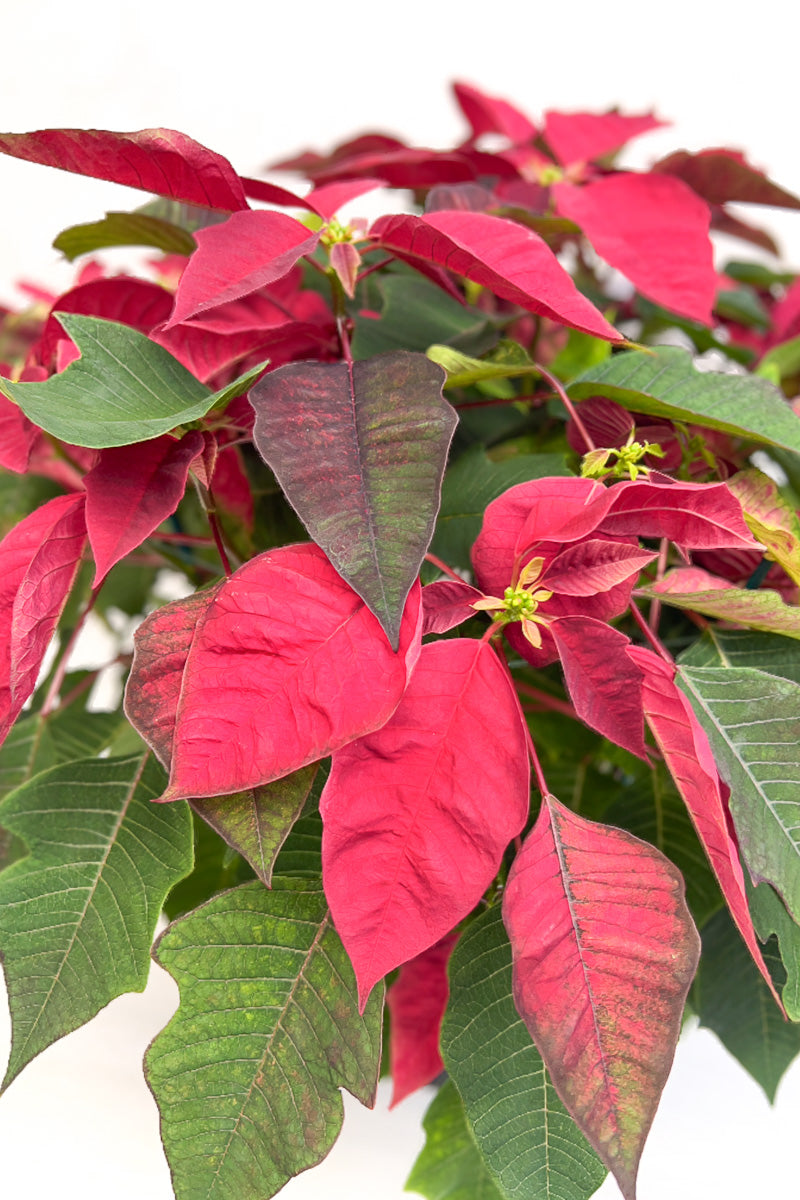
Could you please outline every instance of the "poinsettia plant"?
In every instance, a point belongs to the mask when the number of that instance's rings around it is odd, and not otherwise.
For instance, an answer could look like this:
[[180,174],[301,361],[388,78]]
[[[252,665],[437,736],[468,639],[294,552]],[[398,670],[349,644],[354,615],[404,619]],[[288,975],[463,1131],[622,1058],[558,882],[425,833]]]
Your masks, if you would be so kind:
[[[54,245],[83,266],[71,290],[2,316],[0,331],[0,735],[0,942],[14,1031],[6,1087],[35,1056],[123,992],[144,988],[158,916],[170,919],[152,953],[180,985],[180,1007],[144,1059],[177,1197],[267,1197],[327,1154],[342,1124],[342,1088],[371,1105],[381,1070],[392,1073],[395,1102],[438,1080],[409,1188],[427,1196],[588,1198],[611,1170],[627,1200],[635,1198],[637,1167],[687,1012],[714,1030],[770,1095],[800,1046],[800,418],[800,281],[754,261],[713,265],[714,229],[775,252],[770,234],[729,211],[728,204],[800,205],[735,150],[679,151],[638,173],[617,166],[617,151],[660,123],[650,114],[548,112],[537,124],[509,103],[459,83],[454,93],[470,129],[460,146],[439,152],[376,133],[274,165],[309,180],[289,187],[239,175],[222,156],[173,131],[50,130],[0,136],[2,153],[153,193],[141,208],[61,231]],[[88,621],[137,631],[100,670],[74,670],[74,645]],[[103,266],[103,248],[149,247],[139,276]],[[371,223],[341,214],[381,187],[388,212]],[[98,706],[95,686],[116,673],[126,678],[118,707]],[[167,570],[182,598],[162,602]]]

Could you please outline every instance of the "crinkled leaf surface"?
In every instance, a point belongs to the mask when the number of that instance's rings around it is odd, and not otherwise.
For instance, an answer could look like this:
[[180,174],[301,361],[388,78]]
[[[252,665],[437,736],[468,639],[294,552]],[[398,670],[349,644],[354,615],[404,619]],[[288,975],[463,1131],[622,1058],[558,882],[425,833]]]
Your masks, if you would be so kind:
[[620,535],[635,534],[641,537],[665,537],[687,548],[707,549],[724,547],[754,549],[757,545],[743,517],[740,503],[731,493],[725,484],[660,483],[650,480],[620,483],[613,489],[611,505],[601,524],[603,533]]
[[800,639],[800,608],[786,604],[779,593],[770,589],[756,589],[736,588],[698,568],[678,568],[670,572],[658,583],[650,587],[638,589],[636,594],[660,599],[667,604],[747,626],[752,629],[780,634],[787,638]]
[[232,1200],[272,1196],[294,1175],[320,1161],[328,1153],[342,1126],[342,1086],[367,1105],[373,1104],[380,1060],[382,994],[374,994],[363,1016],[358,1015],[353,971],[332,925],[321,888],[311,880],[275,878],[271,892],[258,882],[241,886],[214,899],[171,925],[157,944],[155,958],[175,978],[181,990],[181,1008],[151,1045],[145,1060],[146,1075],[161,1112],[161,1131],[178,1200]]
[[552,188],[558,213],[579,225],[597,253],[611,265],[623,273],[641,293],[668,309],[708,325],[712,322],[712,308],[718,284],[709,232],[711,214],[708,205],[681,180],[664,175],[616,172],[578,187],[565,181]]
[[[419,585],[414,586],[407,602],[397,652],[393,652],[377,621],[316,545],[306,544],[281,548],[253,558],[220,585],[192,633],[181,681],[172,673],[170,687],[179,691],[170,783],[164,799],[213,797],[264,785],[323,757],[336,748],[385,724],[400,700],[419,651],[421,612]],[[140,680],[135,664],[128,685],[127,711],[132,717],[140,703]],[[147,674],[145,690],[155,703],[156,723],[161,722],[164,709],[153,689],[155,677]],[[188,634],[178,629],[175,666],[179,669]]]
[[315,250],[319,236],[288,215],[268,210],[235,212],[225,223],[209,226],[196,232],[197,250],[191,257],[180,279],[173,312],[165,328],[181,323],[207,310],[240,298],[285,276],[300,258]]
[[214,394],[194,378],[171,354],[134,329],[101,319],[74,314],[59,314],[59,321],[81,351],[81,356],[60,373],[42,382],[16,383],[0,377],[0,389],[43,429],[68,443],[95,448],[127,445],[159,436],[187,422],[201,418],[212,409],[245,392],[263,369],[261,365]]
[[771,977],[762,957],[749,911],[743,874],[737,847],[729,832],[727,807],[722,792],[716,765],[705,733],[698,721],[687,698],[674,683],[674,673],[671,667],[651,651],[642,647],[634,647],[629,653],[643,673],[642,702],[647,721],[685,803],[718,881],[732,916],[756,965],[769,988],[774,991]]
[[235,850],[247,860],[264,884],[270,886],[274,862],[295,821],[302,811],[316,774],[317,764],[312,764],[263,787],[257,787],[232,795],[214,799],[196,799],[191,801],[192,809]]
[[254,442],[311,535],[339,572],[377,617],[395,649],[405,601],[432,536],[449,445],[458,417],[441,395],[443,370],[416,353],[399,352],[352,364],[292,363],[266,375],[251,392],[250,401],[256,412]]
[[[726,910],[720,910],[702,929],[703,952],[692,994],[692,1005],[702,1025],[714,1031],[726,1047],[763,1089],[769,1100],[773,1101],[781,1077],[800,1051],[800,1027],[785,1020],[756,969]],[[774,941],[765,947],[764,956],[775,972],[779,988],[784,974]]]
[[417,1158],[405,1186],[406,1191],[415,1192],[431,1200],[504,1200],[504,1194],[498,1187],[487,1168],[470,1131],[460,1096],[452,1081],[448,1081],[437,1092],[422,1121],[426,1138],[424,1147]]
[[233,211],[248,207],[241,181],[228,161],[180,132],[167,129],[149,129],[133,132],[75,129],[48,129],[26,133],[0,135],[0,152],[28,161],[136,188],[203,207]]
[[195,239],[190,232],[166,220],[140,212],[109,212],[102,220],[70,227],[62,231],[54,240],[53,247],[58,250],[70,261],[82,255],[110,247],[127,246],[146,246],[158,249],[164,253],[190,255],[196,247]]
[[409,685],[391,720],[368,736],[350,743],[333,755],[331,773],[319,804],[324,826],[323,879],[334,920],[356,971],[362,1005],[375,983],[389,971],[428,949],[470,913],[496,874],[506,845],[523,829],[529,806],[529,768],[518,700],[497,655],[488,643],[461,638],[424,645]]
[[538,820],[511,867],[503,901],[503,913],[514,956],[514,1000],[546,1063],[561,1098],[595,1150],[615,1176],[626,1199],[634,1197],[639,1158],[674,1056],[687,991],[697,964],[700,942],[684,901],[684,883],[678,871],[658,850],[620,830],[586,820],[546,795]]
[[709,739],[720,773],[731,788],[729,803],[742,855],[755,883],[767,881],[779,892],[793,918],[800,924],[800,718],[800,685],[763,672],[741,667],[722,669],[682,666],[677,677]]
[[586,1200],[599,1186],[607,1173],[562,1105],[540,1055],[516,1009],[512,995],[511,951],[498,907],[481,915],[462,935],[450,962],[450,999],[442,1027],[441,1044],[444,1062],[462,1098],[469,1127],[502,1197],[530,1200]]
[[97,463],[85,477],[87,531],[96,566],[94,588],[99,584],[113,565],[138,546],[175,510],[183,497],[190,467],[203,448],[203,435],[194,429],[178,439],[165,436],[131,446],[106,448],[100,452]]
[[569,385],[568,391],[573,400],[604,395],[634,412],[700,424],[710,428],[800,452],[800,421],[787,404],[781,392],[765,380],[753,375],[744,376],[697,370],[687,350],[675,347],[657,347],[642,351],[631,351],[612,356],[606,363],[585,372]]
[[497,295],[535,313],[610,341],[621,341],[622,337],[578,290],[547,244],[534,232],[506,219],[482,213],[459,211],[437,211],[424,216],[402,215],[381,217],[371,228],[382,246],[412,264],[435,264],[487,287]]
[[433,1082],[444,1070],[439,1047],[440,1028],[448,997],[447,963],[458,936],[454,932],[401,967],[398,976],[387,992],[386,1003],[391,1015],[390,1030],[390,1071],[393,1083],[392,1107],[419,1088]]
[[166,808],[151,804],[163,787],[163,772],[148,754],[128,758],[84,760],[57,766],[35,777],[5,798],[0,807],[0,823],[25,840],[31,852],[0,875],[0,940],[12,1019],[12,1051],[4,1083],[5,1087],[32,1058],[57,1039],[83,1024],[115,997],[127,991],[143,991],[148,976],[152,938],[163,901],[170,887],[191,869],[192,843],[188,809],[182,805]]

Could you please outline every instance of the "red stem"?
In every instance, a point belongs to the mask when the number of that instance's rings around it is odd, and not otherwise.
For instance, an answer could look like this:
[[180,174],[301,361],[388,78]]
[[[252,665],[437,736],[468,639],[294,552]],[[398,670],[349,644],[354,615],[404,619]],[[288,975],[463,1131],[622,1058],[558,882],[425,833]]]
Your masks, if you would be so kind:
[[576,409],[559,380],[538,363],[534,367],[542,377],[547,380],[559,396],[576,425],[590,452],[597,448],[592,438],[578,414]]
[[550,695],[521,681],[516,681],[516,687],[518,692],[538,702],[540,707],[551,711],[558,712],[577,720],[577,714],[573,706],[566,702]]
[[[537,782],[537,786],[544,797],[550,793],[527,722],[522,714],[522,724],[526,741],[528,752]],[[495,645],[494,649],[513,687],[517,686],[509,667],[505,655],[500,647]]]
[[464,580],[451,568],[442,560],[432,553],[425,554],[425,560],[438,568],[443,573],[460,583],[464,583]]
[[634,602],[632,601],[629,607],[631,614],[641,630],[655,651],[668,663],[674,667],[674,660],[654,631],[652,630]]
[[[660,545],[659,556],[657,561],[656,576],[656,582],[661,580],[665,572],[667,561],[669,545],[668,539],[662,537]],[[648,621],[649,626],[655,635],[657,633],[662,607],[662,602],[657,598],[653,598],[651,602]]]

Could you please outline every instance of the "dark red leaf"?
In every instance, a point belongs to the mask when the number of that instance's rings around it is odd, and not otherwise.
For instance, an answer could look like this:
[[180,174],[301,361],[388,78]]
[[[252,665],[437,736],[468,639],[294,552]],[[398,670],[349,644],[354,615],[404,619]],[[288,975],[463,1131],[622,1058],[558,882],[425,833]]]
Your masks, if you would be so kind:
[[453,932],[425,952],[401,967],[398,977],[387,992],[386,1001],[391,1016],[390,1033],[390,1070],[393,1082],[391,1108],[420,1088],[432,1082],[445,1070],[439,1048],[440,1029],[449,994],[447,964],[458,937]]
[[598,254],[625,275],[643,295],[670,310],[709,325],[718,284],[709,234],[710,216],[708,205],[680,180],[671,176],[618,173],[578,187],[565,182],[554,185],[553,192],[558,213],[578,224]]
[[538,235],[511,221],[484,213],[457,211],[438,211],[421,216],[388,216],[378,219],[371,230],[383,246],[414,266],[425,263],[450,270],[488,288],[500,297],[538,314],[609,341],[621,341],[622,337],[578,290],[549,247]]
[[731,213],[720,207],[712,206],[711,229],[738,239],[758,246],[778,258],[782,255],[777,242],[769,232],[749,222],[745,222]]
[[342,576],[376,615],[395,646],[404,605],[432,536],[449,444],[458,418],[442,396],[443,370],[423,355],[400,351],[350,364],[302,362],[267,373],[250,391],[250,401],[255,411],[254,443],[316,543],[324,550]]
[[49,129],[28,133],[0,135],[0,152],[25,160],[124,185],[203,207],[228,211],[244,210],[248,207],[241,181],[227,160],[181,133],[167,129],[150,129],[128,133],[99,130]]
[[645,647],[632,647],[628,652],[642,672],[642,697],[645,717],[686,806],[735,922],[761,974],[779,1006],[783,1008],[758,945],[747,901],[743,873],[737,848],[729,831],[726,806],[717,769],[706,734],[696,717],[688,699],[674,683],[675,669]]
[[542,136],[558,161],[564,166],[598,159],[620,148],[633,138],[666,124],[650,114],[628,116],[612,111],[602,114],[583,112],[564,113],[550,110],[545,115],[545,124]]
[[270,170],[285,170],[303,174],[312,179],[319,173],[324,173],[337,165],[362,156],[388,154],[396,150],[406,149],[405,144],[396,138],[379,132],[368,132],[338,145],[329,155],[322,155],[315,151],[305,151],[291,158],[270,164]]
[[574,596],[589,596],[608,590],[638,574],[641,569],[657,557],[655,553],[642,550],[637,546],[603,539],[590,538],[570,545],[552,560],[541,580],[541,586],[560,594]]
[[48,644],[57,624],[78,568],[86,538],[84,511],[85,496],[81,493],[54,498],[25,518],[0,543],[0,741],[4,738],[33,691]]
[[211,481],[211,488],[215,502],[225,512],[230,514],[249,531],[253,529],[254,513],[253,495],[240,448],[234,445],[220,447]]
[[710,204],[721,205],[730,202],[745,202],[800,210],[800,199],[773,182],[761,171],[749,164],[741,152],[723,148],[711,148],[696,153],[680,150],[672,153],[653,165],[650,171],[672,175],[681,179]]
[[180,281],[172,315],[165,327],[165,331],[203,312],[247,295],[285,276],[301,257],[314,251],[319,237],[293,218],[283,213],[259,210],[235,213],[225,222],[198,230],[194,235],[199,246],[190,259]]
[[240,177],[240,181],[245,193],[248,198],[270,204],[286,207],[299,207],[313,212],[312,207],[307,200],[280,186],[264,181],[247,177]]
[[687,548],[698,549],[730,548],[757,549],[759,545],[752,536],[744,520],[740,503],[724,483],[699,484],[645,480],[622,483],[610,489],[612,501],[609,511],[600,524],[600,532],[614,534],[636,534],[641,537],[657,538],[665,537]]
[[28,469],[30,457],[39,435],[40,431],[22,412],[19,407],[3,395],[0,395],[0,467],[18,474],[25,474]]
[[[402,624],[398,653],[392,651],[376,619],[314,544],[285,547],[257,556],[220,584],[193,633],[180,688],[171,776],[165,800],[223,795],[266,784],[315,761],[386,722],[400,700],[419,651],[421,620],[420,587],[411,589]],[[138,729],[137,712],[148,699],[140,694],[152,687],[152,670],[142,680],[135,661],[128,689],[128,714]],[[178,629],[182,648],[186,641],[185,629]]]
[[577,714],[588,726],[643,760],[649,762],[644,737],[641,671],[626,653],[632,644],[626,636],[600,621],[584,616],[572,616],[553,621],[550,631],[557,645],[569,694]]
[[442,580],[430,584],[422,589],[423,619],[423,636],[430,634],[442,634],[476,615],[476,611],[472,606],[474,602],[482,599],[483,595],[480,590],[469,585],[452,580]]
[[523,828],[528,809],[529,773],[524,730],[517,697],[494,650],[485,641],[454,639],[424,645],[410,684],[391,721],[334,754],[331,773],[320,802],[323,823],[323,882],[336,927],[354,965],[362,1008],[374,984],[389,971],[431,947],[470,912],[494,877],[508,843]]
[[514,1000],[536,1043],[562,1101],[597,1153],[614,1174],[626,1199],[633,1200],[639,1158],[675,1053],[686,995],[699,957],[700,941],[685,904],[683,879],[658,850],[621,830],[593,823],[571,812],[551,796],[545,796],[539,818],[509,872],[503,903],[504,919],[512,945]]
[[453,87],[455,98],[471,127],[473,140],[487,133],[499,134],[506,137],[514,144],[532,141],[537,135],[537,129],[525,115],[505,100],[487,96],[476,88],[463,82],[454,82]]
[[133,445],[101,450],[96,464],[85,478],[86,497],[86,525],[96,568],[94,587],[98,586],[112,566],[138,546],[177,508],[184,493],[191,463],[204,449],[203,435],[197,431],[191,431],[179,440],[166,436]]
[[65,340],[64,330],[58,319],[58,313],[76,313],[112,320],[131,327],[146,335],[168,318],[172,308],[172,298],[169,292],[157,284],[127,276],[118,276],[108,279],[100,279],[80,285],[63,294],[54,302],[36,351],[40,362],[49,369],[63,369],[62,364],[55,364],[60,342]]

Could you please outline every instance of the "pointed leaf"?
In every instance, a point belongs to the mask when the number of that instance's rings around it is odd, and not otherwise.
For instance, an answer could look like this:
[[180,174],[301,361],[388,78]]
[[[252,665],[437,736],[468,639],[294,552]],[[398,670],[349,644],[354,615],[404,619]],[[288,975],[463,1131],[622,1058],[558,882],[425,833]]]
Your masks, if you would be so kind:
[[320,236],[286,214],[263,210],[236,212],[224,223],[198,230],[195,235],[198,248],[189,261],[179,283],[173,313],[165,326],[166,330],[205,311],[240,298],[269,284],[287,274],[300,258],[314,251]]
[[[726,911],[722,909],[702,928],[703,950],[695,986],[692,992],[692,1005],[702,1025],[714,1031],[726,1047],[763,1089],[769,1100],[773,1101],[781,1077],[800,1051],[800,1028],[784,1019],[755,968]],[[779,986],[782,967],[773,943],[765,948],[765,957],[775,970]]]
[[4,738],[33,691],[46,650],[58,622],[79,565],[86,538],[83,493],[54,498],[29,515],[0,542],[0,720],[0,742]]
[[197,381],[171,354],[135,330],[109,321],[73,314],[62,314],[58,319],[81,351],[81,356],[60,373],[43,382],[15,383],[0,376],[0,389],[43,429],[68,443],[96,448],[127,445],[156,437],[190,421],[196,420],[247,390],[263,369],[263,364],[214,394]]
[[677,683],[687,695],[709,739],[720,773],[732,790],[729,801],[742,856],[754,882],[768,881],[778,891],[796,922],[800,923],[800,721],[800,685],[745,667],[725,669],[681,667]]
[[[214,797],[263,785],[299,769],[385,723],[398,705],[419,651],[421,609],[418,585],[411,590],[401,628],[398,653],[393,652],[375,618],[315,545],[280,548],[252,559],[220,585],[193,632],[180,686],[169,789],[163,799]],[[137,698],[140,683],[135,667],[128,687]],[[134,717],[136,704],[128,703],[129,716]],[[152,695],[153,679],[148,678],[148,696]],[[176,636],[185,645],[185,632]]]
[[642,710],[642,679],[640,669],[627,653],[631,643],[626,636],[602,622],[589,617],[565,617],[551,623],[550,630],[558,648],[569,693],[578,716],[590,726],[633,754],[647,761]]
[[216,799],[198,799],[190,801],[192,809],[235,850],[245,858],[265,885],[270,887],[275,860],[295,821],[302,812],[317,770],[317,765],[313,764],[271,784]]
[[425,1145],[416,1160],[405,1186],[406,1191],[415,1192],[431,1200],[504,1200],[504,1196],[493,1180],[483,1161],[470,1131],[461,1099],[453,1083],[449,1080],[437,1092],[423,1119],[423,1126],[426,1137]]
[[598,1187],[607,1173],[562,1105],[540,1055],[513,1003],[511,953],[498,906],[482,914],[463,934],[450,962],[450,1000],[443,1024],[441,1042],[445,1064],[463,1100],[468,1125],[502,1197],[551,1197],[555,1200],[586,1200]]
[[412,265],[423,263],[443,267],[488,288],[498,296],[555,321],[611,341],[621,341],[622,337],[578,290],[549,247],[537,234],[511,221],[483,213],[439,211],[422,216],[390,216],[379,218],[370,231],[378,237],[381,245]]
[[[323,879],[335,922],[356,971],[362,1005],[375,983],[389,971],[431,947],[469,913],[493,879],[509,841],[523,829],[528,809],[529,772],[523,726],[517,698],[493,649],[485,642],[455,639],[425,645],[407,690],[392,719],[384,727],[334,753],[330,777],[319,805],[324,824]],[[352,880],[361,881],[354,893]]]
[[166,892],[192,867],[191,829],[187,807],[160,808],[151,803],[163,786],[162,773],[149,755],[128,758],[84,760],[55,767],[39,775],[7,797],[0,806],[0,822],[25,840],[31,854],[0,875],[0,937],[13,1025],[12,1050],[4,1085],[8,1084],[30,1060],[57,1039],[83,1024],[115,997],[127,991],[143,991],[148,977],[153,932]]
[[337,570],[376,615],[394,648],[406,598],[431,540],[448,449],[457,420],[455,412],[441,397],[442,370],[420,355],[400,352],[352,364],[297,363],[269,372],[252,391],[250,401],[256,412],[254,443],[316,543],[325,551]]
[[392,1107],[420,1088],[433,1082],[444,1070],[439,1048],[440,1029],[448,998],[447,963],[457,940],[457,934],[449,934],[439,942],[401,967],[397,978],[388,990],[386,1000],[391,1017],[390,1030],[390,1071],[393,1082]]
[[475,358],[449,346],[433,344],[426,349],[426,356],[444,368],[447,373],[446,387],[468,387],[480,382],[529,375],[536,372],[536,366],[522,346],[512,341],[502,341],[483,359]]
[[676,151],[654,164],[650,171],[667,173],[683,180],[710,204],[721,205],[731,202],[746,202],[800,210],[800,199],[782,188],[749,164],[740,152],[722,148],[715,148],[693,153],[682,150]]
[[749,891],[749,900],[754,926],[761,940],[766,942],[773,934],[777,937],[780,950],[780,958],[786,973],[786,980],[781,989],[781,999],[788,1018],[795,1023],[800,1023],[800,926],[793,921],[781,899],[769,884],[763,882]]
[[228,161],[182,133],[167,129],[148,129],[129,133],[100,130],[65,129],[50,129],[26,133],[0,135],[0,152],[28,161],[136,188],[203,207],[233,211],[248,207],[241,182]]
[[467,584],[450,579],[433,582],[422,589],[423,619],[423,636],[433,633],[442,634],[476,615],[475,602],[483,599],[483,593]]
[[454,82],[452,86],[456,101],[470,124],[473,138],[477,139],[487,133],[496,133],[505,136],[514,144],[533,140],[537,135],[537,129],[526,116],[506,101],[500,98],[490,97],[473,86],[463,82]]
[[707,204],[678,178],[662,175],[638,175],[620,171],[579,187],[563,181],[552,188],[558,213],[579,226],[597,253],[611,265],[623,273],[643,295],[672,311],[710,326],[718,281],[713,261],[713,250],[709,235],[711,214]]
[[800,585],[800,521],[794,508],[781,496],[776,483],[768,476],[754,468],[739,472],[728,481],[727,485],[740,502],[749,528],[755,537],[767,547],[770,557],[779,563],[794,582]]
[[617,150],[630,140],[644,133],[664,126],[664,122],[660,121],[651,114],[625,115],[615,111],[600,114],[583,112],[564,113],[550,110],[545,113],[545,125],[541,135],[560,163],[567,165],[599,159]]
[[146,246],[156,248],[167,254],[189,255],[196,249],[196,242],[191,233],[166,220],[139,212],[108,212],[102,220],[70,227],[62,231],[54,240],[53,247],[58,250],[70,261],[99,249],[122,246]]
[[94,587],[98,586],[112,566],[141,544],[177,507],[183,497],[191,464],[203,448],[203,436],[197,431],[190,431],[179,440],[166,436],[131,446],[106,448],[100,452],[97,463],[85,478],[86,494],[86,524],[96,567]]
[[321,889],[311,881],[276,878],[271,892],[259,882],[242,886],[214,899],[171,925],[157,944],[155,958],[175,978],[181,990],[180,1009],[151,1045],[145,1060],[146,1076],[161,1111],[161,1131],[178,1200],[232,1200],[272,1196],[293,1176],[320,1161],[328,1153],[342,1126],[343,1108],[340,1086],[370,1106],[374,1102],[380,1055],[382,995],[376,992],[362,1018],[358,1014],[352,969],[329,919]]
[[645,351],[632,351],[615,355],[604,364],[585,372],[569,385],[568,391],[573,400],[604,395],[631,411],[693,423],[762,443],[775,445],[800,452],[800,422],[779,390],[765,380],[753,375],[744,376],[697,370],[688,351],[675,347],[656,347]]
[[708,740],[686,697],[674,684],[674,670],[655,654],[643,647],[633,647],[629,654],[643,672],[642,697],[646,719],[687,808],[737,927],[757,967],[777,1002],[778,997],[758,943],[748,907],[744,878],[737,848],[729,829],[727,808],[722,793],[717,769]]
[[539,1049],[568,1110],[617,1180],[626,1199],[634,1197],[639,1158],[674,1056],[687,991],[697,964],[700,942],[684,901],[684,884],[677,869],[652,847],[622,831],[584,820],[547,795],[536,824],[511,867],[502,908],[514,953],[514,1000]]
[[786,604],[778,592],[767,589],[752,590],[745,588],[736,588],[698,568],[678,568],[666,574],[655,586],[637,589],[637,595],[660,599],[666,604],[744,625],[753,629],[781,634],[791,639],[800,639],[800,609]]
[[77,357],[77,351],[65,337],[65,327],[60,317],[65,313],[76,313],[83,316],[96,317],[128,326],[149,337],[153,330],[168,318],[172,305],[170,293],[163,287],[155,283],[130,276],[121,275],[108,278],[98,278],[80,284],[58,297],[45,323],[37,350],[39,360],[50,372],[63,370],[65,364],[59,360],[65,346]]
[[606,591],[635,575],[656,558],[656,554],[625,543],[618,543],[603,539],[590,539],[569,546],[553,559],[541,581],[541,586],[551,591],[573,596],[591,596],[598,592]]
[[704,549],[724,547],[754,549],[758,547],[743,518],[741,505],[725,484],[662,483],[647,480],[620,484],[614,488],[611,506],[600,527],[604,533],[657,538],[665,537],[687,548]]

